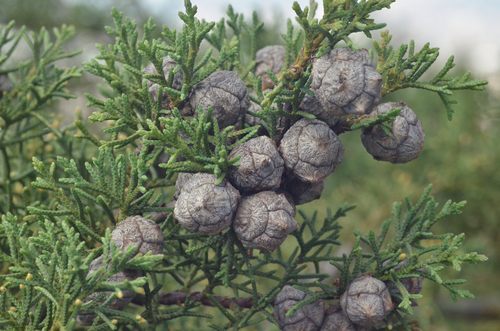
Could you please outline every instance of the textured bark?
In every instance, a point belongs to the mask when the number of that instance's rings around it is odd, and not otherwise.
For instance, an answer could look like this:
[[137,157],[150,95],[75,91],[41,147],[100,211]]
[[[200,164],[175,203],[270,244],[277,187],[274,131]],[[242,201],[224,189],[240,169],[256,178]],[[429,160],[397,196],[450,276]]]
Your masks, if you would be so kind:
[[286,314],[297,302],[302,301],[310,297],[305,292],[295,289],[287,284],[277,296],[274,305],[274,309],[273,316],[278,322],[280,330],[285,331],[315,331],[319,330],[323,322],[325,315],[325,308],[323,300],[318,300],[310,304],[303,307],[297,311],[291,316],[287,318]]
[[285,163],[286,168],[296,177],[303,182],[318,183],[328,177],[343,160],[343,152],[344,150],[340,141],[333,131],[324,122],[317,120],[310,120],[304,118],[293,125],[285,134],[281,142],[279,149]]
[[215,235],[230,226],[232,222],[240,201],[240,194],[230,183],[225,180],[220,185],[216,185],[217,178],[213,174],[199,173],[191,178],[183,187],[182,191],[175,205],[174,214],[175,219],[183,226],[190,231],[194,233]]
[[363,275],[353,280],[348,286],[346,290],[342,295],[340,299],[340,304],[343,310],[351,321],[356,324],[363,326],[368,326],[373,325],[383,320],[392,310],[394,306],[391,299],[390,293],[385,284],[381,281],[368,275]]
[[319,58],[314,62],[311,74],[312,78],[312,82],[310,88],[315,94],[315,96],[321,104],[327,116],[351,114],[364,114],[379,102],[381,97],[382,76],[374,70],[374,66],[367,50],[363,49],[355,52],[348,48],[337,48]]
[[220,129],[235,124],[244,116],[250,105],[250,101],[247,88],[244,82],[238,77],[237,73],[228,71],[220,71],[212,74],[204,80],[194,86],[189,97],[191,106],[195,111],[200,105],[204,113],[207,113],[208,107],[212,107],[213,111],[212,116],[217,119]]
[[240,167],[229,167],[229,180],[238,190],[248,192],[255,192],[278,189],[281,183],[281,179],[284,169],[284,162],[279,153],[273,141],[266,136],[250,139],[250,140],[236,147],[229,155],[229,160],[239,155],[242,157],[239,159]]
[[264,191],[247,197],[243,199],[237,212],[233,224],[233,229],[242,243],[248,247],[256,249],[263,249],[273,251],[286,239],[287,235],[294,231],[299,226],[295,219],[295,210],[283,194],[278,195],[274,192],[268,191]]
[[377,117],[378,115],[387,113],[393,108],[402,107],[400,115],[396,117],[395,121],[391,122],[392,129],[391,131],[392,137],[387,136],[383,130],[378,126],[373,127],[363,130],[361,137],[362,142],[367,151],[378,161],[387,161],[393,163],[406,163],[416,158],[422,149],[425,139],[425,135],[421,123],[413,111],[404,102],[392,102],[382,104],[378,106],[370,113],[370,117]]

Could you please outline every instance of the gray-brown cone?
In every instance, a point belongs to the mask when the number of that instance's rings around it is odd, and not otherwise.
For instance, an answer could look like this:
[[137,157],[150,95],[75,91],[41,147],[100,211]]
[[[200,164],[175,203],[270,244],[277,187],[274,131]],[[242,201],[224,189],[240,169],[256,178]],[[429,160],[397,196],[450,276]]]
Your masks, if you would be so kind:
[[287,169],[296,177],[303,182],[318,183],[328,177],[343,160],[343,147],[337,135],[323,122],[319,120],[310,120],[304,118],[295,123],[285,134],[281,142],[279,149]]
[[406,163],[415,159],[423,148],[425,137],[421,122],[410,108],[404,102],[391,102],[379,105],[370,113],[370,117],[377,117],[378,115],[387,113],[393,108],[402,107],[400,115],[396,117],[395,121],[391,122],[392,130],[391,129],[392,137],[387,136],[381,128],[377,126],[363,130],[361,137],[362,142],[367,151],[378,161],[387,161],[393,163]]
[[151,251],[153,255],[158,254],[162,254],[164,245],[164,240],[162,232],[158,224],[151,220],[138,215],[130,216],[120,222],[116,228],[112,231],[111,240],[115,245],[118,248],[125,252],[128,245],[134,246],[138,247],[135,255],[141,252],[144,256],[147,252]]
[[174,199],[178,199],[182,191],[182,189],[187,182],[196,174],[192,173],[180,173],[179,172],[178,177],[175,183],[175,190]]
[[330,306],[327,311],[322,325],[319,331],[358,331],[356,327],[343,311],[339,305],[335,304]]
[[238,76],[236,72],[226,71],[220,71],[212,74],[204,80],[194,86],[189,98],[191,106],[195,111],[195,116],[197,116],[196,110],[200,105],[205,113],[207,113],[208,107],[212,107],[213,111],[212,116],[217,119],[220,129],[235,124],[244,116],[250,105],[250,101],[247,88],[244,82]]
[[275,302],[273,316],[278,322],[280,330],[285,331],[315,331],[319,330],[323,322],[325,311],[324,303],[322,300],[318,300],[310,304],[303,307],[297,311],[291,316],[287,318],[286,313],[293,308],[296,303],[311,297],[304,292],[296,289],[288,285],[286,285],[277,296]]
[[317,96],[311,96],[306,94],[300,105],[300,110],[313,115],[319,120],[324,121],[328,126],[333,127],[341,119],[342,115],[337,115],[337,108],[324,108],[316,97]]
[[274,142],[266,136],[250,139],[250,140],[236,147],[229,155],[229,160],[241,154],[239,161],[240,167],[229,167],[229,180],[239,191],[254,192],[270,190],[274,191],[279,188],[284,168],[284,163],[278,151]]
[[367,112],[380,101],[382,78],[380,74],[375,71],[373,63],[366,48],[355,52],[346,47],[334,49],[327,54],[319,58],[314,62],[311,74],[312,78],[312,82],[310,88],[315,94],[328,116],[336,115],[357,114],[363,114]]
[[174,214],[175,219],[184,227],[190,231],[200,234],[205,234],[214,235],[219,233],[230,226],[232,222],[240,201],[240,194],[225,178],[220,185],[216,185],[217,179],[213,174],[199,173],[191,178],[183,187],[175,205]]
[[[170,56],[164,56],[162,65],[163,67],[163,72],[167,81],[168,81],[169,75],[170,70],[172,70],[178,65]],[[149,80],[145,80],[147,83],[148,90],[152,97],[156,103],[158,99],[158,90],[160,89],[160,85],[153,82]],[[174,78],[172,88],[177,90],[181,90],[183,82],[183,75],[181,70],[174,75]],[[166,92],[162,92],[162,109],[169,109],[169,105],[170,101]],[[158,74],[157,70],[152,63],[142,70],[147,74]]]
[[275,75],[279,73],[283,67],[285,59],[286,53],[286,47],[278,45],[274,45],[272,46],[267,46],[257,51],[256,56],[255,76],[257,77],[261,76],[263,80],[263,86],[266,88],[270,88],[274,86],[274,84],[267,74],[267,70],[271,70]]
[[[124,270],[115,274],[108,279],[107,282],[112,282],[116,283],[125,281],[126,280],[131,281],[141,277],[141,270]],[[127,291],[122,291],[123,297],[121,298],[115,298],[106,308],[117,310],[121,310],[132,301],[136,294],[135,292],[126,290]],[[93,321],[97,314],[85,311],[77,314],[77,322],[81,325],[87,326],[92,325]],[[92,261],[89,268],[88,275],[93,273],[102,267],[103,259],[102,255]],[[94,300],[102,292],[95,292],[83,300],[84,303]],[[106,301],[113,292],[108,291],[106,296],[96,304],[100,305]]]
[[251,248],[273,251],[284,242],[288,234],[294,231],[298,227],[298,223],[294,220],[295,214],[294,207],[288,202],[284,194],[277,194],[271,191],[264,191],[247,197],[243,199],[237,211],[233,224],[233,229],[243,244]]
[[317,183],[303,182],[297,179],[293,179],[293,180],[286,184],[286,188],[293,198],[295,205],[301,205],[321,198],[321,195],[324,188],[324,181],[319,182]]
[[371,326],[383,320],[393,309],[393,305],[389,291],[383,282],[368,275],[363,275],[353,280],[348,286],[340,299],[340,304],[343,310],[351,321],[362,326]]

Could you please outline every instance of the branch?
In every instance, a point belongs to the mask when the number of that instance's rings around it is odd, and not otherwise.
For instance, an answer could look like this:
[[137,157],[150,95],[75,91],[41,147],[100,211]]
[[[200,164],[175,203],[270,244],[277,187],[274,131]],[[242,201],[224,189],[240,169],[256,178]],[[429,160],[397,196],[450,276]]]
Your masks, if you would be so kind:
[[[215,304],[209,299],[203,295],[203,292],[184,292],[174,291],[172,292],[164,292],[159,294],[159,304],[166,305],[180,305],[185,303],[189,295],[190,302],[198,302],[205,306],[215,307]],[[249,309],[253,308],[253,303],[254,301],[252,297],[242,298],[231,298],[224,296],[212,296],[225,308],[229,310],[234,303],[241,308]],[[143,307],[144,302],[137,296],[131,301],[135,304]],[[328,300],[338,299],[340,297],[330,297],[326,299]],[[274,300],[271,300],[268,305],[274,306]],[[321,290],[314,293],[323,293]]]
[[[159,304],[166,305],[179,305],[184,304],[188,296],[190,301],[195,302],[200,302],[202,305],[215,307],[215,304],[206,297],[204,297],[202,292],[181,292],[176,291],[172,292],[164,292],[159,294]],[[234,304],[238,305],[240,308],[244,308],[249,309],[253,307],[253,297],[235,299],[237,298],[230,298],[223,296],[213,296],[223,307],[229,309]],[[132,303],[143,306],[143,302],[139,299],[135,298]],[[273,300],[270,304],[273,304]]]

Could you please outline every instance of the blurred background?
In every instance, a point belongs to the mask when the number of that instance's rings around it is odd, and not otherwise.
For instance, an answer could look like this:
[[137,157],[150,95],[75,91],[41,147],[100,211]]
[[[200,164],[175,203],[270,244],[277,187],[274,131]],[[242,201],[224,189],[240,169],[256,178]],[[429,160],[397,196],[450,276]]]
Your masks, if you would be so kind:
[[[438,96],[424,91],[400,91],[386,97],[386,101],[404,101],[414,110],[423,124],[427,139],[422,154],[414,161],[402,166],[375,161],[364,149],[359,139],[360,131],[339,136],[345,148],[344,161],[327,181],[322,198],[301,208],[309,213],[316,209],[324,216],[326,207],[337,208],[345,203],[355,203],[358,207],[341,222],[344,228],[341,238],[348,250],[354,238],[352,232],[358,228],[366,232],[370,229],[378,229],[382,221],[389,218],[393,201],[401,201],[407,194],[414,203],[429,183],[433,183],[433,194],[441,205],[449,199],[456,201],[468,200],[463,214],[446,219],[434,232],[467,233],[463,251],[476,251],[489,257],[489,261],[476,266],[464,266],[463,271],[450,273],[448,277],[467,279],[466,288],[476,295],[476,300],[463,299],[454,305],[447,291],[424,281],[424,298],[414,311],[422,330],[500,330],[500,253],[500,147],[500,19],[500,2],[496,0],[398,0],[390,9],[373,15],[377,22],[384,22],[394,36],[392,44],[396,47],[413,39],[418,49],[430,41],[432,47],[441,47],[441,55],[433,69],[438,71],[450,55],[454,55],[457,66],[449,75],[458,76],[470,69],[473,78],[490,80],[490,84],[485,92],[459,92],[454,95],[459,102],[452,122],[447,120],[444,108]],[[165,24],[172,28],[181,26],[176,12],[183,10],[183,0],[172,0],[0,0],[0,24],[5,24],[14,18],[17,26],[26,25],[29,29],[38,30],[43,26],[53,28],[65,23],[76,26],[77,34],[67,48],[83,49],[83,53],[64,65],[78,65],[98,55],[95,43],[108,44],[114,40],[105,33],[104,25],[112,25],[110,10],[113,5],[141,26],[151,15],[158,26]],[[260,36],[259,47],[269,44],[284,44],[279,33],[284,32],[287,18],[293,18],[292,1],[247,0],[233,2],[234,11],[243,13],[248,20],[255,9],[265,24],[265,30]],[[84,91],[98,95],[96,85],[102,82],[85,72],[84,78],[71,84],[80,98],[58,104],[59,112],[64,116],[66,124],[72,123],[75,109],[80,106],[88,115],[92,110],[85,107]],[[229,0],[191,1],[199,7],[198,17],[211,21],[219,21],[225,14]],[[352,39],[360,46],[369,48],[371,44],[362,34]],[[261,323],[260,330],[277,330],[268,323]],[[21,47],[17,59],[25,56]],[[308,1],[300,0],[301,6],[308,5]],[[202,327],[207,321],[200,321]],[[319,7],[318,16],[323,12]]]

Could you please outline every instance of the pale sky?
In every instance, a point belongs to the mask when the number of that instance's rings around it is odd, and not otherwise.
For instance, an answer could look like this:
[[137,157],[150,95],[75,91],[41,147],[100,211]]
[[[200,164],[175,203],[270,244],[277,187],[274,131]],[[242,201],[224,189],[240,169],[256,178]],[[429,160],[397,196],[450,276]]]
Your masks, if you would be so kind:
[[[394,42],[407,43],[410,39],[414,39],[417,47],[421,47],[427,42],[431,42],[431,47],[441,47],[441,61],[445,61],[451,55],[456,54],[456,62],[465,64],[478,74],[485,75],[500,71],[500,0],[398,0],[392,6],[392,10],[383,10],[373,15],[376,21],[387,23],[387,27],[394,36]],[[291,7],[293,0],[249,0],[243,1],[213,0],[207,1],[191,0],[193,4],[198,6],[198,17],[211,21],[217,21],[222,17],[226,17],[225,12],[229,3],[233,5],[235,11],[243,14],[249,19],[256,8],[265,16],[260,18],[268,21],[279,16],[286,18],[294,18],[294,13]],[[183,9],[183,0],[144,0],[145,6],[156,9],[156,13],[164,11],[169,17]],[[298,0],[299,4],[303,7],[309,4],[309,0]],[[322,2],[318,0],[320,4],[317,16],[322,14]]]

